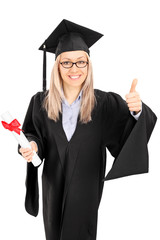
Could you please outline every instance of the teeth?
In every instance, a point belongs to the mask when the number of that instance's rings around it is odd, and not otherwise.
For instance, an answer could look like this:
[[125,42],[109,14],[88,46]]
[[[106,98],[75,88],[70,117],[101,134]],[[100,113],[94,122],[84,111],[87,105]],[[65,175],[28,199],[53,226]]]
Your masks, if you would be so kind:
[[70,78],[76,79],[80,77],[79,75],[77,76],[70,76]]

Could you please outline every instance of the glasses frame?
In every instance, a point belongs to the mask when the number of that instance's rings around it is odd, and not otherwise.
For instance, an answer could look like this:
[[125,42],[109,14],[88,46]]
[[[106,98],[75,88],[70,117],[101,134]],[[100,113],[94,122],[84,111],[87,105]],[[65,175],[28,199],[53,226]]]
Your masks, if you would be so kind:
[[[88,62],[89,61],[82,61],[86,63],[87,64],[83,67],[78,67],[77,64],[79,62],[83,62],[81,61],[73,62],[69,61],[65,61],[63,62],[61,62],[59,63],[63,66],[62,67],[67,69],[72,68],[75,63],[76,67],[81,68],[85,68],[87,66]],[[71,63],[72,63],[71,67],[64,67],[63,64],[65,62],[70,62]]]

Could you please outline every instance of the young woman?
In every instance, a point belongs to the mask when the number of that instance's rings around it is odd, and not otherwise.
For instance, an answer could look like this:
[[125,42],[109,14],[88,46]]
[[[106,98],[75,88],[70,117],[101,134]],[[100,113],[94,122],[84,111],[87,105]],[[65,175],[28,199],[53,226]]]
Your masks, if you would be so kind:
[[[51,51],[56,53],[56,59],[51,76],[50,86],[49,90],[37,93],[32,97],[23,125],[23,129],[32,146],[32,150],[21,148],[19,146],[19,151],[27,161],[26,197],[25,206],[28,213],[34,216],[38,215],[38,186],[37,171],[39,166],[35,167],[32,163],[33,149],[37,152],[42,161],[44,160],[42,179],[43,201],[43,215],[46,238],[48,240],[96,240],[98,209],[101,199],[104,181],[107,180],[142,173],[148,172],[148,159],[147,144],[155,124],[156,120],[156,116],[145,104],[141,102],[139,94],[135,90],[137,82],[134,80],[125,102],[117,93],[107,92],[93,88],[93,78],[92,67],[88,47],[90,45],[85,35],[90,30],[66,20],[63,20],[56,30],[53,32],[45,42],[44,51]],[[105,178],[106,154],[106,146],[115,159],[112,168]],[[57,34],[61,36],[56,39],[56,49],[53,45],[58,30],[63,28],[62,32]]]

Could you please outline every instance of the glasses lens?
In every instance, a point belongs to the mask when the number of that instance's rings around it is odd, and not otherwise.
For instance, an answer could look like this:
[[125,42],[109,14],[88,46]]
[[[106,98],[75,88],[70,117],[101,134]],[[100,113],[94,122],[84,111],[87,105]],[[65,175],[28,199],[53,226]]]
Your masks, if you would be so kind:
[[78,61],[77,63],[77,67],[82,68],[86,66],[87,64],[87,62],[83,61]]
[[69,68],[72,67],[72,62],[66,61],[64,62],[62,62],[62,66],[65,68]]

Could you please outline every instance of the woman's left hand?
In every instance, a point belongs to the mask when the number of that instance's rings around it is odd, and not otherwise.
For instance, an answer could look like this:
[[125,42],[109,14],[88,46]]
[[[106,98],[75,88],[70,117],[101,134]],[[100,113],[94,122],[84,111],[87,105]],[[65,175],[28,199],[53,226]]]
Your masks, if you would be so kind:
[[137,115],[141,110],[142,108],[142,104],[140,96],[138,92],[137,93],[135,89],[138,81],[137,79],[134,79],[132,83],[131,88],[129,94],[126,94],[126,101],[128,105],[128,107],[130,111],[134,111]]

